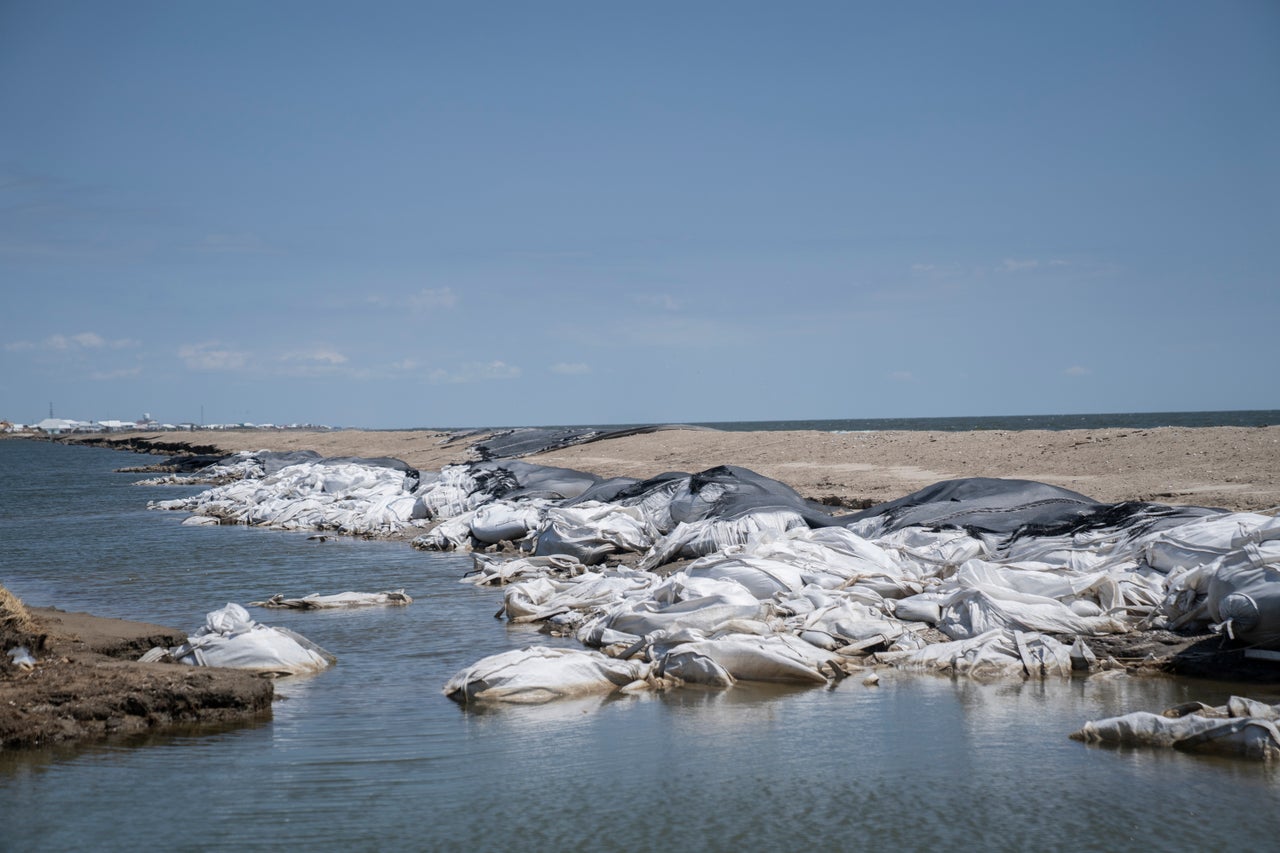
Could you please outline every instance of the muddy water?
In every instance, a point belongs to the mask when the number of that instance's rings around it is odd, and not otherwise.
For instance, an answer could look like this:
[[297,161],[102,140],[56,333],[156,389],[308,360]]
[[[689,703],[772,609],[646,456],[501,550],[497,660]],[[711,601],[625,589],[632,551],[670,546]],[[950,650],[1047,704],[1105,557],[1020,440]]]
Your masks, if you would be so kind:
[[272,721],[219,731],[181,732],[82,748],[0,754],[0,850],[253,849],[414,850],[796,850],[800,849],[1187,850],[1227,846],[1270,850],[1280,829],[1280,770],[1173,753],[1089,748],[1066,737],[1085,720],[1128,710],[1156,710],[1191,699],[1218,703],[1234,692],[1277,703],[1276,690],[1177,680],[1098,679],[991,685],[889,672],[875,689],[850,679],[830,689],[695,690],[468,714],[444,698],[439,688],[454,671],[486,654],[547,639],[492,618],[498,596],[457,582],[471,564],[464,556],[420,554],[401,544],[332,540],[319,544],[303,535],[237,528],[180,527],[181,516],[144,510],[146,499],[178,496],[190,489],[132,487],[135,476],[111,472],[138,457],[94,449],[0,440],[0,580],[28,602],[195,629],[209,609],[272,595],[405,588],[416,600],[409,608],[343,613],[253,612],[256,618],[295,629],[339,656],[338,666],[313,678],[280,680]]

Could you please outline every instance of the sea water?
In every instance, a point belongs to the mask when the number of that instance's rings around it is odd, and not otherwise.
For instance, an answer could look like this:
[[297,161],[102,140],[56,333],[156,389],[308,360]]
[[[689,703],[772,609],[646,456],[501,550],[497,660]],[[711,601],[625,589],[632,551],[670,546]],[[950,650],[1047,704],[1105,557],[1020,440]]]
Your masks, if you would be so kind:
[[467,712],[440,694],[448,677],[484,655],[537,643],[572,645],[493,618],[501,596],[458,582],[472,564],[466,555],[416,552],[406,545],[243,528],[181,526],[181,514],[145,510],[146,501],[191,493],[192,487],[142,487],[113,469],[146,460],[113,450],[0,440],[0,581],[27,602],[195,630],[209,610],[272,596],[404,588],[416,601],[406,608],[306,613],[250,609],[257,620],[293,628],[338,656],[336,667],[311,677],[279,679],[273,719],[243,726],[169,732],[90,745],[0,753],[0,850],[680,850],[1198,850],[1207,847],[1272,848],[1280,828],[1280,768],[1164,751],[1089,747],[1067,738],[1088,719],[1196,700],[1219,704],[1234,692],[1277,703],[1277,688],[1190,680],[1102,678],[984,684],[887,670],[874,688],[854,677],[828,688],[687,689],[644,695]]

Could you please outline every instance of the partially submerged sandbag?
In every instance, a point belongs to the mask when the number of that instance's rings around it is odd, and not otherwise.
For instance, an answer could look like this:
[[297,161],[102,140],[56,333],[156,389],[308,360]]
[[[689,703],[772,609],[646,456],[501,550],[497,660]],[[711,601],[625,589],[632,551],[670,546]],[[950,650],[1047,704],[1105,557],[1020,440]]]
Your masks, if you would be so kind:
[[1069,737],[1083,742],[1117,746],[1173,748],[1184,751],[1224,755],[1259,760],[1273,760],[1280,757],[1280,733],[1275,724],[1277,707],[1233,696],[1227,706],[1216,708],[1201,705],[1184,714],[1185,706],[1159,714],[1140,712],[1089,722]]
[[794,637],[779,635],[765,637],[742,634],[733,634],[695,642],[683,643],[668,650],[659,660],[658,675],[678,678],[686,682],[727,687],[737,681],[751,681],[793,683],[827,683],[831,656]]
[[170,649],[155,648],[142,657],[143,661],[157,661],[167,657],[177,662],[197,666],[212,666],[254,670],[266,675],[291,675],[322,670],[336,662],[336,658],[314,643],[285,628],[267,626],[254,621],[240,604],[229,603],[224,608],[207,613],[205,626],[189,637],[186,643]]
[[610,692],[646,678],[652,665],[643,662],[612,659],[597,652],[539,647],[530,647],[489,656],[455,674],[445,685],[443,691],[448,698],[465,705],[475,702],[497,702],[532,704],[592,693]]
[[348,591],[336,594],[324,595],[314,593],[298,598],[287,598],[282,594],[278,594],[264,601],[250,602],[250,605],[268,608],[309,610],[320,609],[339,609],[375,606],[406,606],[414,600],[402,590],[371,593]]

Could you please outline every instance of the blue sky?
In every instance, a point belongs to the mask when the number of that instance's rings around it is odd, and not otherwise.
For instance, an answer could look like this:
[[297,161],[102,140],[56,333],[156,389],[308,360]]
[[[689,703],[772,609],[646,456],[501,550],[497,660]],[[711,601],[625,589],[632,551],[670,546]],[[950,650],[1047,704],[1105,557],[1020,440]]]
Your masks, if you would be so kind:
[[133,419],[324,423],[371,427],[660,422],[1280,408],[1280,155],[1280,6],[1272,2],[891,3],[584,3],[60,2],[9,0],[0,6],[0,417],[27,422],[46,416]]

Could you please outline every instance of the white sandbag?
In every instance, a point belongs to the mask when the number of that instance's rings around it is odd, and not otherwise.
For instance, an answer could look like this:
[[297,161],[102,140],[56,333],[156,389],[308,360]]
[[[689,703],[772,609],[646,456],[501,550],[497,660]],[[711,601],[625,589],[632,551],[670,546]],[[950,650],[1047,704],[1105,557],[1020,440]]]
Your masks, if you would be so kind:
[[1261,760],[1280,759],[1280,732],[1273,721],[1254,717],[1234,718],[1207,717],[1196,714],[1173,718],[1147,712],[1135,712],[1127,715],[1088,722],[1070,737],[1086,742],[1118,746],[1159,747]]
[[711,634],[733,619],[757,619],[763,607],[756,597],[742,585],[732,581],[688,577],[682,573],[677,573],[651,590],[649,596],[635,601],[623,602],[600,617],[602,628],[636,639],[660,630],[673,631],[682,628],[691,628]]
[[996,679],[1012,677],[1044,677],[1048,675],[1070,676],[1072,668],[1070,648],[1046,636],[1009,630],[995,629],[975,637],[943,643],[936,643],[912,650],[878,652],[875,660],[905,669],[925,670],[947,675],[964,675],[977,679]]
[[830,602],[797,619],[788,622],[788,626],[808,643],[830,650],[846,650],[851,654],[882,645],[888,645],[904,632],[904,625],[899,619],[888,616],[879,608],[843,598],[834,598]]
[[440,551],[467,550],[470,546],[472,538],[470,520],[471,512],[466,512],[454,517],[442,520],[429,530],[413,539],[411,545],[419,550]]
[[504,613],[512,623],[523,623],[541,621],[569,611],[590,614],[626,599],[639,597],[658,581],[656,575],[620,568],[562,578],[542,577],[526,580],[507,586],[504,595]]
[[1247,543],[1262,541],[1268,537],[1267,531],[1280,530],[1280,521],[1260,514],[1242,512],[1208,516],[1144,536],[1138,544],[1146,563],[1156,569],[1167,572],[1181,568],[1208,564]]
[[166,651],[177,662],[199,666],[217,666],[252,670],[271,675],[290,675],[322,670],[336,662],[336,658],[315,644],[288,629],[267,626],[253,621],[241,605],[230,603],[223,608],[206,614],[206,625],[189,637],[186,643]]
[[611,692],[647,677],[651,667],[648,663],[612,659],[596,652],[538,647],[532,647],[489,656],[455,674],[442,689],[447,697],[461,704],[477,702],[500,702],[530,704],[593,693]]
[[940,621],[942,603],[949,597],[948,593],[927,592],[896,600],[893,607],[893,613],[900,620],[910,622],[922,622],[933,625]]
[[470,534],[482,543],[491,544],[522,539],[539,526],[546,501],[535,501],[516,503],[505,501],[497,501],[478,508],[470,519]]
[[682,570],[689,577],[695,577],[731,580],[742,585],[760,600],[766,600],[781,592],[795,592],[805,587],[805,581],[800,570],[789,564],[771,559],[738,555],[729,556],[722,552],[699,559]]
[[658,675],[678,678],[687,682],[726,687],[725,675],[730,681],[754,681],[792,683],[827,683],[828,677],[821,669],[831,658],[795,637],[780,635],[766,637],[736,634],[674,646],[661,657],[658,664]]
[[547,509],[538,528],[534,553],[540,556],[561,554],[575,557],[586,565],[599,564],[608,555],[620,552],[642,552],[647,550],[653,542],[654,531],[648,525],[640,511],[635,508],[592,502],[570,507],[551,507]]
[[341,593],[325,595],[314,593],[298,598],[287,598],[282,594],[278,594],[264,601],[250,602],[251,606],[280,609],[314,610],[319,609],[341,609],[376,606],[406,606],[414,600],[402,590],[384,591],[374,593],[346,591]]
[[1231,638],[1258,647],[1271,649],[1280,648],[1280,559],[1273,558],[1264,548],[1254,544],[1247,544],[1221,560],[1209,582],[1206,598],[1207,612],[1215,628]]
[[807,528],[807,524],[799,514],[790,510],[757,511],[732,519],[708,519],[692,522],[681,522],[667,534],[656,541],[640,563],[641,569],[650,570],[679,558],[699,557],[714,553],[733,545],[742,545],[763,534],[780,534],[795,528]]
[[1127,632],[1130,626],[1121,618],[1103,615],[1082,615],[1063,602],[1049,596],[1020,591],[1017,587],[1055,592],[1073,599],[1077,585],[1086,590],[1102,588],[1104,603],[1114,607],[1119,595],[1112,582],[1104,576],[1086,575],[1065,578],[1051,573],[1018,571],[1013,567],[997,567],[979,560],[970,560],[965,563],[951,581],[955,591],[939,603],[940,616],[936,624],[939,630],[954,639],[966,639],[1000,628],[1039,632],[1096,635]]

